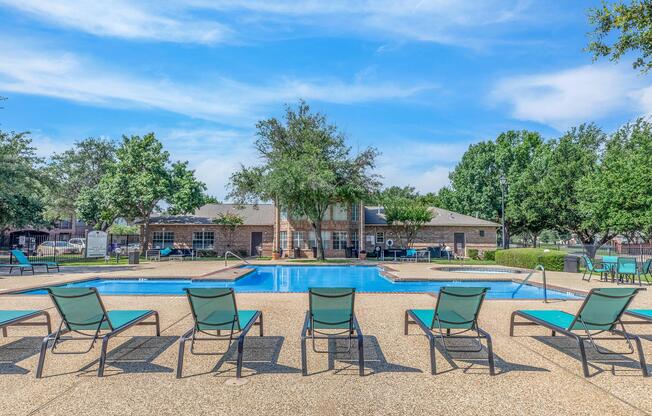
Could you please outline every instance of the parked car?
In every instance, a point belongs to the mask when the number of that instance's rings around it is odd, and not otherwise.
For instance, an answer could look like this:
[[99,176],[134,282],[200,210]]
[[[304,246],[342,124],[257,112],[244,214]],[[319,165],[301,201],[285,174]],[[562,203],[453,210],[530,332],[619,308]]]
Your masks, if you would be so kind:
[[38,246],[36,251],[38,256],[48,256],[64,254],[71,254],[76,252],[77,248],[73,245],[68,242],[64,241],[46,241]]
[[85,248],[85,239],[81,238],[73,238],[68,241],[68,243],[74,246],[76,250],[75,252],[78,253],[83,253]]

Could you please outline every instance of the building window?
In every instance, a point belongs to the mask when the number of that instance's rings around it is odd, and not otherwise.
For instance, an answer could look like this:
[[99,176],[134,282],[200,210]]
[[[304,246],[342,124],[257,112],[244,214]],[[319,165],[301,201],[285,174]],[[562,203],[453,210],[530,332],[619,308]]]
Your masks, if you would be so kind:
[[306,240],[306,236],[304,231],[294,231],[292,235],[293,239],[293,248],[297,248],[304,249],[308,248],[306,245],[307,241]]
[[333,211],[332,219],[336,221],[346,221],[348,213],[347,210],[345,206],[341,204],[337,204],[332,207]]
[[351,242],[354,249],[359,249],[358,242],[358,236],[357,232],[353,232],[351,236]]
[[166,231],[154,231],[153,234],[152,243],[154,248],[160,249],[168,247],[174,247],[174,232]]
[[385,240],[385,237],[384,232],[377,232],[376,235],[376,244],[384,244]]
[[479,235],[480,237],[484,237],[485,235],[485,231],[483,230],[479,230]]
[[352,204],[351,207],[351,220],[353,223],[357,223],[359,221],[359,217],[360,205],[358,204]]
[[334,231],[333,234],[333,249],[340,250],[342,250],[346,248],[347,242],[347,232],[339,231]]
[[[321,236],[322,234],[322,240],[323,248],[325,249],[329,249],[330,243],[329,245],[330,237],[331,233],[327,231],[322,231]],[[309,234],[309,244],[310,248],[315,247],[317,247],[316,234],[314,231],[310,231]]]
[[192,248],[197,250],[198,249],[210,250],[214,249],[214,231],[200,231],[198,232],[193,232]]
[[280,249],[285,250],[289,249],[288,248],[287,233],[287,231],[280,231],[279,236],[280,241],[279,243]]

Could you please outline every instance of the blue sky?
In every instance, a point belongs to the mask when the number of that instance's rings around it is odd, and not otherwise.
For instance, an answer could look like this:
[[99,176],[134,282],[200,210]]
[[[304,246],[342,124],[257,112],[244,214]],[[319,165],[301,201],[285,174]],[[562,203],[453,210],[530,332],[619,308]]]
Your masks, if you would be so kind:
[[314,109],[323,112],[345,132],[353,149],[374,145],[382,152],[377,169],[387,185],[413,185],[422,192],[435,191],[448,183],[448,174],[470,143],[491,138],[508,129],[537,129],[548,139],[581,122],[596,122],[609,131],[629,120],[652,113],[652,80],[632,70],[629,63],[592,62],[590,55],[582,50],[586,43],[586,9],[599,1],[554,2],[509,0],[459,1],[266,1],[262,0],[114,1],[68,1],[0,0],[0,96],[9,97],[0,113],[0,129],[31,132],[41,155],[63,151],[75,141],[91,136],[118,139],[124,134],[143,134],[154,131],[175,159],[188,160],[213,195],[223,199],[229,174],[241,164],[256,163],[252,148],[256,120],[283,114],[283,105],[305,99]]

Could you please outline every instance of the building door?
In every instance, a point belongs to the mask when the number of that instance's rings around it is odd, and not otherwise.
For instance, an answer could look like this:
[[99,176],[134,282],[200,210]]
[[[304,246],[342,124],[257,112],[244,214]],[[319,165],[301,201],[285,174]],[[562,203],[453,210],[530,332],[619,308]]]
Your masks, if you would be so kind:
[[262,255],[262,249],[263,233],[261,232],[252,232],[251,234],[251,238],[250,255],[253,256],[257,256],[259,253],[258,248],[260,248],[260,252]]
[[463,233],[454,233],[454,251],[456,255],[465,255],[465,234]]

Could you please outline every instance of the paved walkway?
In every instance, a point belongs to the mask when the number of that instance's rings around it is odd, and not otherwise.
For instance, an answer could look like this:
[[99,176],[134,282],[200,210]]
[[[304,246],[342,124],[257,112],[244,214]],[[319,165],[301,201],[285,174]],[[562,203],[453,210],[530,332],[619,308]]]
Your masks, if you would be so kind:
[[[617,355],[606,359],[590,353],[592,378],[583,378],[575,345],[564,337],[553,337],[541,328],[517,328],[517,337],[507,335],[511,311],[523,308],[557,308],[573,312],[580,306],[578,301],[559,302],[487,300],[479,321],[494,337],[498,375],[492,378],[481,355],[464,355],[452,361],[437,353],[438,375],[429,375],[427,340],[414,328],[409,336],[403,335],[403,315],[405,308],[434,306],[433,296],[422,294],[358,294],[356,311],[365,336],[366,377],[357,377],[356,354],[308,354],[310,377],[300,376],[299,334],[308,299],[305,294],[238,294],[239,308],[263,310],[265,317],[265,337],[250,336],[245,344],[244,385],[233,384],[235,373],[235,352],[232,346],[225,355],[201,356],[186,355],[185,378],[176,381],[174,374],[178,349],[177,337],[193,325],[186,300],[181,296],[105,296],[106,308],[159,309],[162,321],[162,337],[154,338],[151,327],[133,328],[111,342],[109,355],[112,360],[103,379],[96,378],[98,348],[85,355],[48,355],[44,379],[34,379],[38,348],[44,328],[11,328],[7,338],[0,338],[0,408],[3,415],[137,414],[141,415],[194,414],[377,415],[465,414],[536,415],[636,415],[652,413],[652,378],[644,379],[632,356]],[[131,267],[64,270],[59,274],[1,278],[0,291],[91,277],[198,277],[223,269],[223,262],[174,262]],[[0,295],[0,309],[42,308],[57,316],[46,296]],[[577,290],[585,290],[605,284],[582,282],[579,274],[548,273],[549,283]],[[425,264],[392,265],[400,278],[428,277],[437,278],[442,274]],[[644,346],[648,361],[652,361],[652,326],[632,325],[630,331],[644,335]],[[639,295],[634,306],[652,308],[652,292],[646,291]],[[206,351],[224,351],[227,343],[212,343],[200,347]],[[610,341],[604,345],[615,351],[622,351],[624,343]],[[63,350],[84,347],[64,342]]]

